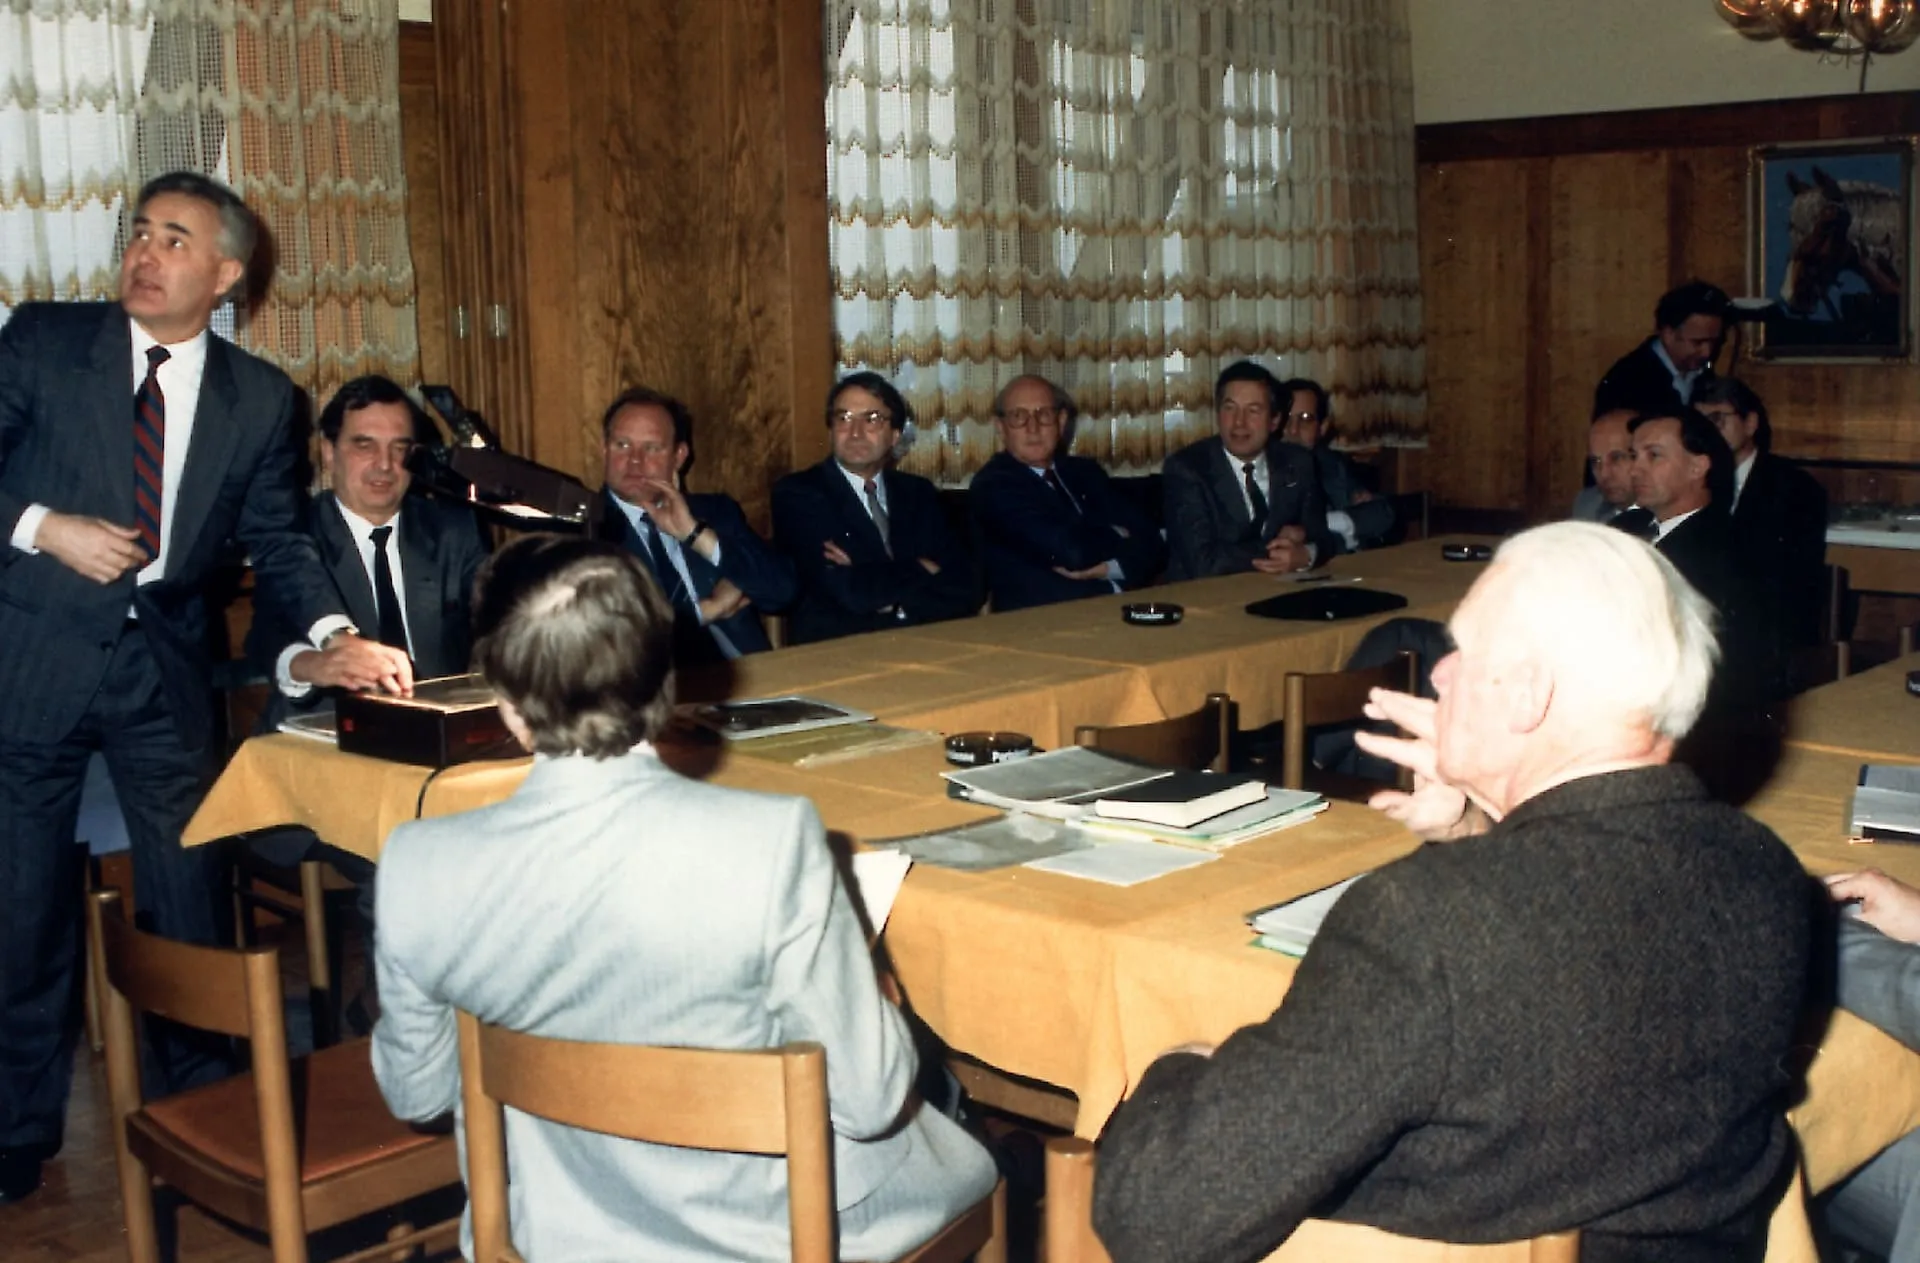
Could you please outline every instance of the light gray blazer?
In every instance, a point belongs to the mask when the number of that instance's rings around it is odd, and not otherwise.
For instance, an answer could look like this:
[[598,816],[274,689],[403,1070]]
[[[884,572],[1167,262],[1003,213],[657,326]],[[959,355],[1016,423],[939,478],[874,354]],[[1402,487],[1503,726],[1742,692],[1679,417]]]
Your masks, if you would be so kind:
[[[644,747],[617,759],[540,758],[512,797],[479,811],[404,824],[393,832],[377,869],[377,965],[382,1011],[373,1039],[373,1069],[389,1104],[400,1118],[429,1119],[456,1107],[459,1085],[454,1009],[515,1029],[566,1039],[747,1049],[811,1039],[826,1046],[843,1256],[888,1259],[908,1251],[993,1187],[993,1162],[968,1135],[909,1095],[916,1060],[902,1015],[879,995],[866,940],[809,801],[714,787],[680,777]],[[778,1159],[651,1146],[571,1129],[507,1111],[513,1242],[528,1260],[768,1260],[789,1258],[784,1166]]]

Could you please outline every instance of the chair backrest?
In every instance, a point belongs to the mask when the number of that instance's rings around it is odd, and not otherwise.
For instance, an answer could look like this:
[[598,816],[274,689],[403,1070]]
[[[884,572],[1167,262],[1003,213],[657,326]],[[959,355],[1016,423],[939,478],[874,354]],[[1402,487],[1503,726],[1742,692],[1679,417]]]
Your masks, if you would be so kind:
[[1423,540],[1430,537],[1430,521],[1431,499],[1430,491],[1422,491],[1395,494],[1389,497],[1402,538],[1408,540]]
[[1164,767],[1198,770],[1224,771],[1227,767],[1233,722],[1232,702],[1226,693],[1210,693],[1202,707],[1187,714],[1144,724],[1102,727],[1087,725],[1076,727],[1074,741],[1078,745]]
[[686,1148],[786,1156],[793,1257],[796,1263],[832,1263],[836,1256],[836,1220],[824,1048],[804,1041],[765,1051],[729,1051],[573,1042],[510,1031],[460,1012],[458,1022],[475,1258],[484,1263],[510,1258],[503,1105],[564,1125],[634,1140]]
[[1825,580],[1826,604],[1822,627],[1822,639],[1827,642],[1837,642],[1847,640],[1849,631],[1847,627],[1846,612],[1850,576],[1846,567],[1833,564],[1827,564],[1822,567]]
[[1358,722],[1364,718],[1363,709],[1371,689],[1380,688],[1413,693],[1418,669],[1417,654],[1404,650],[1389,661],[1378,666],[1317,674],[1288,673],[1284,679],[1282,771],[1282,786],[1295,790],[1304,786],[1309,729],[1325,725]]

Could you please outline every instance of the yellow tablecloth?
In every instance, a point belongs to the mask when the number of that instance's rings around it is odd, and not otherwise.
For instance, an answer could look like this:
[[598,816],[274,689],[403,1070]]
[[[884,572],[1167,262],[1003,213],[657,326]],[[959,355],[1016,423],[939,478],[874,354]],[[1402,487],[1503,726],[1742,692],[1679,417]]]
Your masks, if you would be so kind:
[[1789,705],[1787,741],[1793,746],[1852,755],[1857,761],[1920,761],[1920,698],[1907,693],[1904,681],[1908,672],[1920,669],[1920,654],[1914,654],[1802,694]]

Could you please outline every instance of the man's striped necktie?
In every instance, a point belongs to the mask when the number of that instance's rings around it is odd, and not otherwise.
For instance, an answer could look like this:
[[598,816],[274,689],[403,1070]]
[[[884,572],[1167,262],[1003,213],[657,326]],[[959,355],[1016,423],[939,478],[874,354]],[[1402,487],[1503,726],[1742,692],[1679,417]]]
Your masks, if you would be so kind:
[[165,398],[157,374],[161,365],[171,357],[166,347],[154,346],[147,350],[148,371],[135,395],[134,455],[136,525],[151,556],[158,557],[161,546],[165,423]]

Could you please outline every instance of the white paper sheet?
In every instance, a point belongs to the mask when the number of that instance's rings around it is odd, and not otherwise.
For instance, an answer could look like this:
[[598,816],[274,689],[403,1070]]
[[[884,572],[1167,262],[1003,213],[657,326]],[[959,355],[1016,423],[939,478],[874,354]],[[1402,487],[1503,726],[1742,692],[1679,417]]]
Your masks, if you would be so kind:
[[891,850],[856,851],[851,857],[851,869],[854,880],[855,893],[861,901],[873,932],[877,936],[883,932],[899,890],[913,861],[903,852]]
[[1115,886],[1126,887],[1218,859],[1218,855],[1211,852],[1156,843],[1115,840],[1030,862],[1024,867],[1087,879]]

